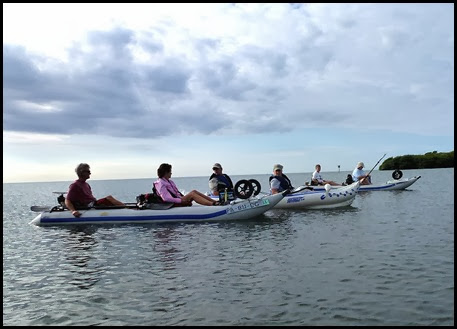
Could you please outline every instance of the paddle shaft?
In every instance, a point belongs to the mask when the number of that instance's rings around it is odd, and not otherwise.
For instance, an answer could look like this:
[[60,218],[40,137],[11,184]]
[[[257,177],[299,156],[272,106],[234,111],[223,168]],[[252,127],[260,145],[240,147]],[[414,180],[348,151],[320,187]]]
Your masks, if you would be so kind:
[[365,180],[371,173],[379,163],[386,155],[385,153],[378,161],[374,166],[368,173],[361,181],[362,184],[363,180]]
[[[293,194],[301,191],[307,189],[312,190],[310,191],[314,190],[312,186],[301,186],[303,187],[298,187],[292,190],[290,190],[290,194]],[[265,195],[269,195],[272,193],[268,192],[266,192],[260,191],[262,192],[258,192],[261,193]],[[281,192],[280,192],[278,193],[283,193]]]

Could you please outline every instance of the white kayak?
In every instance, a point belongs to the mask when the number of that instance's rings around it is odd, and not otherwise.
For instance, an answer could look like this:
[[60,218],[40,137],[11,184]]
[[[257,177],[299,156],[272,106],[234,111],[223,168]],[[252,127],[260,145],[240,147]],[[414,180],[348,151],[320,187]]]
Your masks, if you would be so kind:
[[325,209],[342,207],[351,205],[357,195],[360,185],[359,181],[347,186],[343,186],[337,189],[330,189],[330,185],[326,183],[327,191],[323,185],[324,190],[316,191],[315,186],[312,186],[313,190],[305,189],[310,187],[306,186],[301,186],[295,189],[297,192],[288,194],[274,206],[274,209]]
[[[297,187],[288,194],[273,207],[273,209],[325,209],[343,207],[352,204],[357,194],[360,185],[359,181],[350,185],[341,187],[330,191],[330,185],[327,183],[327,190],[320,191],[312,190],[314,186],[310,187],[305,185]],[[218,200],[219,197],[214,195],[210,195],[214,200]],[[271,194],[263,193],[263,195],[269,195]],[[255,196],[250,198],[257,198]],[[257,197],[260,197],[260,193]]]
[[[242,199],[238,199],[226,205],[212,206],[204,206],[196,204],[189,207],[172,207],[168,209],[143,209],[134,206],[123,208],[115,207],[99,209],[91,208],[87,210],[79,210],[83,214],[78,218],[73,216],[70,211],[63,209],[60,205],[42,212],[30,222],[37,226],[52,225],[98,224],[155,223],[184,222],[205,222],[235,220],[247,220],[262,214],[270,209],[280,202],[289,191],[273,195],[266,195],[260,198]],[[32,206],[31,210],[36,211],[43,207]]]
[[[415,183],[421,176],[415,176],[410,178],[395,180],[391,180],[384,183],[377,184],[363,185],[360,186],[359,191],[379,191],[384,190],[382,191],[393,190],[401,190],[405,189]],[[325,191],[325,186],[312,186],[315,191]],[[343,187],[341,184],[336,186],[330,186],[334,189],[338,189]]]

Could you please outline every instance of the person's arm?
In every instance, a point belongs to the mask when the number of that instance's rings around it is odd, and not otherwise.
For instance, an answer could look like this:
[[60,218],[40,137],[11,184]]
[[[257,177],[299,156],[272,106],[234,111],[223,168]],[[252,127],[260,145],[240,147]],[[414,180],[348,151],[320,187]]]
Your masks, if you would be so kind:
[[369,176],[371,175],[361,175],[357,177],[357,180],[361,181],[364,180],[369,180]]
[[321,182],[323,181],[318,179],[318,175],[317,171],[315,171],[312,176],[312,182],[316,183],[314,184],[318,184],[323,183]]
[[232,190],[234,187],[233,183],[231,179],[227,174],[226,176],[229,182],[230,186],[229,186]]
[[77,210],[76,209],[74,205],[70,200],[70,198],[74,198],[73,199],[77,198],[80,194],[81,193],[79,188],[77,184],[76,183],[72,183],[69,188],[68,192],[65,199],[65,206],[71,211],[72,215],[76,217],[80,217],[81,213]]
[[76,217],[80,217],[81,215],[81,213],[77,210],[75,208],[72,202],[67,198],[65,200],[65,204],[67,208],[71,211],[72,215]]
[[362,179],[366,178],[370,175],[365,174],[365,171],[361,170],[358,172],[359,176],[358,175],[359,180]]
[[280,184],[279,180],[278,180],[275,178],[273,178],[270,183],[270,189],[272,194],[276,194],[279,193],[279,188]]
[[353,177],[354,182],[359,180],[361,178],[360,176],[360,172],[356,169],[355,169],[352,174],[352,179]]

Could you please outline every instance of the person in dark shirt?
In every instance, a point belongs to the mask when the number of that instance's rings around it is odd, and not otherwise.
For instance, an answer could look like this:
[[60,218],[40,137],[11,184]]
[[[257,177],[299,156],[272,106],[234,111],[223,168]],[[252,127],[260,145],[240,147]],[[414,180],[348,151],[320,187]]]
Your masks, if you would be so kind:
[[223,169],[220,163],[215,163],[212,168],[214,173],[210,176],[209,181],[209,187],[212,195],[219,195],[219,191],[224,190],[227,188],[229,191],[233,190],[233,183],[231,179],[228,175],[223,173]]
[[283,166],[279,164],[275,164],[273,168],[273,175],[269,177],[271,194],[276,194],[284,191],[288,189],[292,190],[293,188],[292,184],[288,177],[284,174],[283,173]]
[[67,194],[65,201],[65,206],[72,212],[73,216],[77,217],[81,217],[81,213],[75,208],[83,208],[95,206],[124,206],[126,205],[122,202],[109,195],[101,199],[97,199],[93,196],[92,191],[90,185],[85,181],[89,179],[91,174],[90,167],[87,163],[81,163],[76,167],[75,171],[78,176],[78,179],[70,185]]

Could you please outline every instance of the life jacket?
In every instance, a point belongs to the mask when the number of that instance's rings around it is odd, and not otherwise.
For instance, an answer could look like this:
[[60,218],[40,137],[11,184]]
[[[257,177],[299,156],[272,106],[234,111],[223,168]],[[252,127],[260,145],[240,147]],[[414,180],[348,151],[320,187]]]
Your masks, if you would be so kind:
[[283,176],[273,176],[273,175],[269,177],[269,183],[274,178],[278,179],[280,182],[280,186],[282,190],[293,189],[290,179],[284,174],[281,175]]
[[216,178],[218,181],[217,191],[225,190],[226,187],[228,190],[232,190],[233,188],[233,184],[229,176],[225,174],[220,175],[216,175],[214,172],[210,177],[209,180]]

